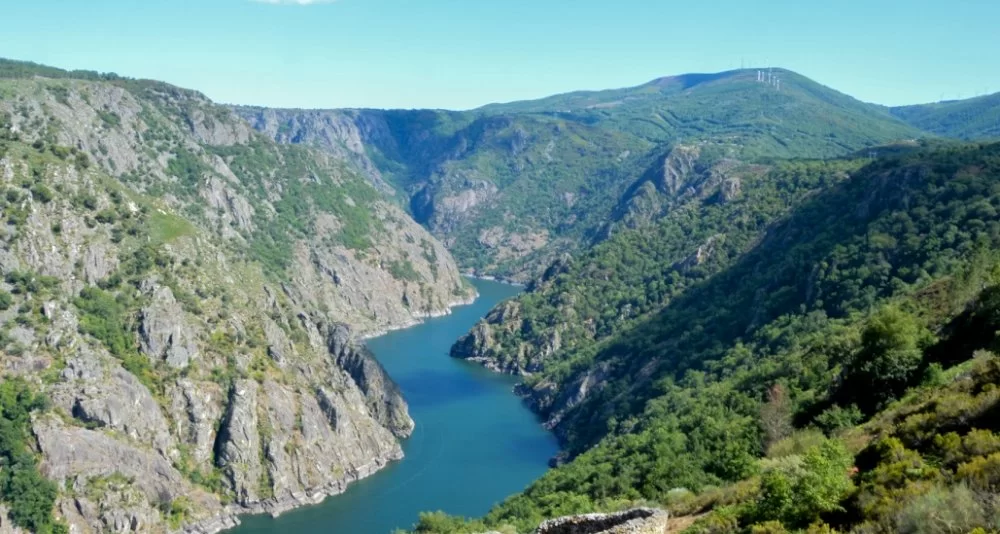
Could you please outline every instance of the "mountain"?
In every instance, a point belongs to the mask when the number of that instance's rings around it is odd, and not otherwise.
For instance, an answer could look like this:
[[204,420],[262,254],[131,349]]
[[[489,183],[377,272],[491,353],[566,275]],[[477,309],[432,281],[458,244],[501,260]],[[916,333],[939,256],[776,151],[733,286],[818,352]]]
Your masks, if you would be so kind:
[[947,101],[929,104],[896,107],[889,109],[893,115],[913,126],[938,135],[968,140],[981,139],[1000,139],[1000,93],[961,100]]
[[0,296],[0,530],[99,532],[117,530],[213,532],[234,524],[236,513],[281,511],[337,493],[403,455],[398,441],[414,427],[397,387],[355,338],[409,325],[474,296],[446,249],[348,164],[310,147],[278,145],[199,93],[156,82],[82,71],[68,72],[27,63],[0,61],[0,204],[3,215]]
[[825,521],[840,531],[898,532],[903,524],[920,524],[945,501],[969,511],[972,526],[993,525],[999,511],[994,500],[1000,439],[996,425],[997,344],[996,296],[1000,282],[1000,195],[1000,144],[923,143],[876,159],[775,161],[741,169],[739,195],[722,200],[723,183],[691,197],[653,224],[624,230],[588,251],[555,264],[522,295],[498,306],[453,348],[453,355],[478,360],[496,369],[526,374],[519,390],[563,440],[567,453],[559,466],[476,522],[427,515],[418,532],[468,532],[513,527],[525,532],[546,518],[655,502],[679,514],[708,514],[696,532],[738,532],[758,523],[779,532]]
[[891,141],[921,137],[926,134],[896,119],[883,107],[865,104],[782,68],[767,72],[744,70],[663,78],[638,87],[611,91],[571,93],[535,101],[490,106],[467,112],[423,110],[282,110],[243,107],[234,109],[256,128],[282,143],[314,145],[351,162],[377,184],[391,186],[416,219],[447,245],[462,267],[472,272],[528,281],[561,255],[603,240],[608,234],[607,221],[637,178],[662,162],[677,144],[696,148],[706,160],[735,159],[751,163],[766,157],[834,157]]

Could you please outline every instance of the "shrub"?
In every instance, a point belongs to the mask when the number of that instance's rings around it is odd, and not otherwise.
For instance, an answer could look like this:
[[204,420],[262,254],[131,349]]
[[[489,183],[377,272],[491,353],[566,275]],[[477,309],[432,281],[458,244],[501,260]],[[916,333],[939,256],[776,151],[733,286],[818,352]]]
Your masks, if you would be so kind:
[[103,224],[112,224],[117,220],[117,215],[115,211],[111,209],[104,209],[96,214],[95,219],[99,222]]
[[958,467],[956,474],[959,479],[964,481],[972,488],[979,491],[990,492],[996,492],[1000,491],[1000,453],[995,453],[985,457],[978,457]]
[[780,521],[791,526],[805,526],[818,520],[821,515],[842,509],[841,502],[855,489],[850,477],[853,458],[842,443],[834,440],[829,440],[810,449],[803,458],[800,467],[782,470],[776,469],[764,473],[761,482],[761,495],[750,515],[758,522]]
[[819,427],[829,434],[853,427],[864,420],[864,416],[855,404],[846,408],[836,405],[826,410],[815,418],[815,422]]
[[1000,451],[1000,437],[988,430],[972,429],[962,440],[962,446],[968,456],[986,456],[994,453]]
[[79,327],[80,331],[94,337],[103,343],[113,355],[123,358],[135,352],[135,341],[128,324],[126,307],[110,293],[95,287],[87,287],[82,290],[79,297],[74,299],[74,303],[81,312]]
[[35,532],[53,532],[52,509],[58,492],[54,483],[41,475],[38,470],[37,461],[28,447],[28,428],[31,412],[46,409],[48,405],[47,398],[33,393],[27,383],[19,379],[6,379],[0,383],[0,467],[0,500],[7,505],[9,517],[14,525]]
[[768,458],[780,458],[795,455],[804,454],[814,447],[821,445],[826,441],[825,435],[821,431],[814,429],[806,429],[795,432],[786,438],[774,443],[768,450]]
[[738,511],[732,507],[720,507],[708,515],[697,521],[686,532],[693,534],[734,534],[740,531],[739,526]]
[[750,530],[751,534],[785,534],[789,532],[782,523],[778,521],[770,521],[753,525]]
[[54,197],[53,192],[46,186],[43,184],[37,183],[32,186],[30,190],[33,198],[38,201],[44,203],[49,203]]
[[948,488],[937,486],[927,493],[910,501],[896,516],[897,530],[900,534],[966,534],[975,528],[985,526],[987,519],[986,514],[976,495],[966,486],[961,484]]
[[930,344],[932,337],[927,329],[917,321],[915,317],[895,307],[890,306],[882,309],[872,317],[862,335],[862,348],[847,366],[845,385],[849,397],[853,399],[864,412],[871,413],[900,396],[911,383],[922,361],[923,355],[922,349]]

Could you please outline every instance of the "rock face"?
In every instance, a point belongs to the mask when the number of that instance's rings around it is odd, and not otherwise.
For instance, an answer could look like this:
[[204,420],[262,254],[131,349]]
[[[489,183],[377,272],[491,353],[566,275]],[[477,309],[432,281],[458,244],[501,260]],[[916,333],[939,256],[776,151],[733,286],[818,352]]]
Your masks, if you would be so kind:
[[[619,131],[612,135],[586,124],[534,115],[522,115],[390,110],[287,110],[237,106],[234,111],[259,130],[280,143],[315,146],[362,171],[376,187],[394,191],[408,202],[415,219],[445,243],[471,274],[500,274],[504,279],[525,282],[537,273],[556,250],[574,246],[576,239],[559,239],[566,234],[577,235],[595,220],[605,219],[579,201],[600,188],[602,200],[614,197],[605,195],[610,175],[620,179],[634,171],[632,153],[651,149],[653,144]],[[535,186],[540,180],[546,187]]]
[[159,286],[154,283],[148,283],[149,290],[152,294],[150,304],[141,310],[139,328],[140,347],[143,353],[154,360],[163,360],[170,366],[176,368],[186,367],[197,354],[197,348],[191,330],[185,322],[184,311],[176,301],[169,287]]
[[367,349],[358,347],[352,344],[349,330],[342,325],[335,325],[327,334],[328,347],[338,366],[347,372],[365,395],[367,405],[374,418],[382,425],[401,438],[409,436],[414,428],[413,422],[408,415],[406,406],[398,389],[379,362],[371,354]]
[[240,504],[246,505],[260,500],[258,493],[261,488],[260,437],[258,430],[257,407],[258,384],[251,380],[240,380],[235,383],[230,394],[228,410],[218,437],[217,464],[225,473],[229,487]]
[[168,423],[156,401],[145,386],[133,375],[121,367],[115,361],[87,348],[81,348],[77,356],[70,358],[61,374],[62,381],[56,384],[51,394],[54,400],[64,411],[82,422],[117,431],[138,443],[151,447],[161,455],[169,459],[175,454],[176,443],[170,433]]
[[[357,339],[408,325],[475,298],[445,247],[343,161],[315,150],[276,144],[234,114],[197,93],[151,81],[29,78],[0,80],[0,206],[6,221],[0,233],[0,291],[12,301],[0,313],[0,322],[9,326],[0,349],[0,376],[22,376],[51,399],[51,408],[35,413],[32,423],[42,474],[60,483],[56,512],[76,532],[181,531],[209,533],[233,526],[239,513],[277,513],[333,495],[403,456],[398,439],[410,435],[414,426],[397,386]],[[13,529],[0,512],[0,533]]]
[[663,510],[643,508],[638,508],[612,514],[589,514],[559,518],[546,521],[536,530],[536,534],[663,534],[667,533],[669,514]]
[[[116,526],[137,525],[139,530],[148,530],[151,524],[159,521],[159,514],[151,509],[163,503],[171,503],[182,497],[192,503],[193,520],[228,515],[217,497],[193,485],[163,457],[155,453],[130,446],[102,433],[81,428],[67,427],[54,416],[41,416],[33,422],[32,429],[44,458],[40,467],[43,475],[57,482],[60,487],[73,487],[76,497],[65,496],[64,499],[72,499],[79,514],[94,531],[117,530]],[[124,495],[115,498],[117,506],[108,502],[106,493],[98,488],[110,478],[120,482],[134,498]]]
[[294,114],[281,110],[246,107],[235,110],[254,127],[280,143],[301,143],[319,146],[338,157],[352,162],[360,168],[379,189],[392,194],[393,189],[383,178],[377,166],[367,155],[365,143],[377,139],[388,143],[393,138],[387,123],[372,113],[362,110],[347,110],[336,112],[317,110],[300,110]]

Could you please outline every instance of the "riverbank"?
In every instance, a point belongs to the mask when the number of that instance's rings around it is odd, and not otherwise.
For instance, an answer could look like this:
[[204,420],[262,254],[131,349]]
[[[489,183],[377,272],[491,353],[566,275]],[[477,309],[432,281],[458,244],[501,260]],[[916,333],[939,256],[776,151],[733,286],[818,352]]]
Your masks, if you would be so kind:
[[443,310],[437,310],[411,313],[411,321],[368,332],[365,332],[358,335],[358,339],[365,340],[376,338],[395,331],[411,328],[420,324],[429,319],[444,317],[452,314],[454,309],[461,306],[465,306],[473,304],[479,297],[478,290],[472,295],[465,298],[448,302]]
[[462,276],[472,280],[477,280],[494,282],[521,288],[527,287],[524,283],[515,281],[511,279],[503,277],[498,277],[490,275],[479,275],[471,273],[462,273]]

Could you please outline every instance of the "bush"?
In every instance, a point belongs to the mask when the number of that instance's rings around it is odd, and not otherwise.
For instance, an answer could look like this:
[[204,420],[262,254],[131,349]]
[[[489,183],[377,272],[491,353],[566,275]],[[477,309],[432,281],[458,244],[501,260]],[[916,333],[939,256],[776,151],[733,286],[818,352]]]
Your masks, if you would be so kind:
[[28,428],[31,412],[46,409],[48,405],[47,398],[33,393],[27,383],[19,379],[7,379],[0,383],[0,467],[0,500],[7,504],[9,516],[14,525],[35,532],[53,532],[52,511],[58,492],[55,484],[39,473],[36,459],[28,447]]
[[102,342],[113,355],[122,358],[132,354],[136,351],[134,338],[128,323],[127,311],[124,305],[110,293],[95,287],[87,287],[82,290],[79,297],[75,298],[74,303],[81,312],[79,327],[81,332],[92,336]]
[[800,455],[806,453],[811,449],[822,444],[826,441],[826,437],[821,431],[814,429],[806,429],[795,432],[791,435],[773,444],[768,450],[768,458],[781,458],[794,455]]
[[104,209],[96,214],[95,219],[99,222],[103,224],[112,224],[116,221],[117,217],[117,213],[112,209]]
[[739,522],[737,510],[731,507],[721,507],[696,522],[686,532],[693,534],[734,534],[740,531],[739,526]]
[[37,183],[32,186],[30,190],[34,199],[43,203],[49,203],[54,197],[53,192],[43,184]]
[[0,311],[6,311],[11,307],[13,303],[13,299],[12,295],[8,292],[4,290],[0,290]]
[[858,424],[864,420],[864,416],[855,404],[846,408],[836,405],[826,410],[815,418],[815,422],[825,433],[832,434],[850,428]]
[[786,534],[789,532],[782,523],[778,521],[770,521],[753,525],[750,530],[751,534]]
[[959,480],[963,480],[972,488],[979,491],[996,493],[1000,491],[1000,453],[995,453],[985,457],[978,457],[970,461],[959,466],[956,473]]
[[844,386],[849,397],[854,400],[863,411],[870,414],[901,395],[911,383],[922,362],[923,350],[933,340],[928,330],[911,315],[895,307],[890,306],[882,309],[872,317],[862,335],[862,348],[847,366]]
[[841,442],[829,440],[807,451],[798,468],[772,469],[762,476],[760,498],[749,514],[755,522],[780,521],[790,526],[803,527],[817,521],[821,515],[843,509],[840,504],[855,489],[850,477],[853,458]]
[[914,499],[901,510],[896,516],[897,530],[900,534],[965,534],[977,527],[986,526],[987,517],[983,507],[974,492],[964,485],[957,485],[949,488],[938,486],[927,493]]

